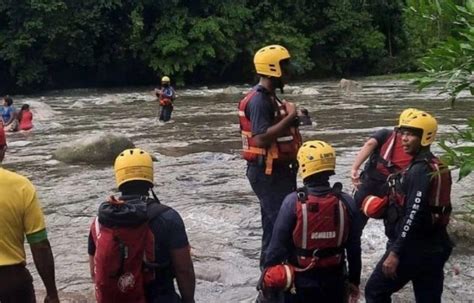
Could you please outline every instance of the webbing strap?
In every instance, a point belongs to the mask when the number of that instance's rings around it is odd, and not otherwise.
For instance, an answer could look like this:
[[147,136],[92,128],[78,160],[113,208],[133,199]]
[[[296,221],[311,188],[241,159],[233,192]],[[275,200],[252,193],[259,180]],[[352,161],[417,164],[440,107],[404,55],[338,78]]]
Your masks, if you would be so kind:
[[344,249],[343,247],[336,247],[334,248],[330,248],[311,250],[307,249],[297,248],[296,247],[295,252],[298,256],[309,257],[315,257],[319,259],[330,257],[343,253]]

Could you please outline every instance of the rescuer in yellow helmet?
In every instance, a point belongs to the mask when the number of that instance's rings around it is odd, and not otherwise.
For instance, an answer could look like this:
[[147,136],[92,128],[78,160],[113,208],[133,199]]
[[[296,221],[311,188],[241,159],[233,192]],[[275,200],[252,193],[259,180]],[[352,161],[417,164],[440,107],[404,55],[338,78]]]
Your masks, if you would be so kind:
[[297,170],[296,155],[301,143],[301,137],[297,127],[298,123],[296,107],[293,103],[279,100],[275,92],[277,88],[282,89],[284,84],[283,80],[287,73],[287,67],[289,63],[290,54],[286,48],[280,45],[269,45],[260,49],[255,53],[254,62],[256,73],[259,77],[259,82],[239,103],[238,110],[242,141],[242,156],[247,162],[247,176],[252,187],[260,202],[261,212],[261,218],[263,230],[260,264],[262,266],[265,255],[265,251],[269,243],[275,221],[282,202],[285,196],[296,189],[296,174]]
[[[190,247],[183,221],[180,215],[171,207],[161,204],[152,189],[154,182],[153,160],[149,153],[139,148],[125,149],[116,158],[114,166],[116,184],[122,196],[116,198],[112,196],[99,206],[99,213],[90,230],[88,251],[92,278],[96,285],[96,297],[98,302],[194,302],[195,284],[195,276],[190,251]],[[174,285],[175,278],[181,295],[177,294]],[[123,263],[123,251],[128,255]],[[117,264],[122,264],[118,271]]]
[[176,97],[176,93],[170,82],[172,82],[168,76],[163,76],[161,80],[161,89],[155,89],[155,94],[158,99],[160,106],[160,110],[159,121],[163,122],[167,122],[171,119],[171,115],[174,108],[173,104]]

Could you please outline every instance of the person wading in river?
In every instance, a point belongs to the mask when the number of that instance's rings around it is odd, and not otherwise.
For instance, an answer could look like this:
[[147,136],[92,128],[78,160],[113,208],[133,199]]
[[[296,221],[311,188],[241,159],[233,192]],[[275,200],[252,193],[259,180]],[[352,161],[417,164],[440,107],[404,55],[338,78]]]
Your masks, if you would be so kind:
[[160,105],[160,112],[159,121],[168,122],[171,118],[171,114],[173,110],[173,102],[176,97],[175,90],[170,84],[170,79],[167,75],[161,78],[161,89],[155,89],[155,93],[158,98]]
[[254,60],[255,69],[260,78],[259,83],[239,102],[238,109],[243,148],[242,154],[247,163],[247,177],[253,190],[260,201],[261,217],[263,232],[260,259],[260,267],[262,268],[266,251],[272,234],[273,226],[282,202],[286,195],[296,190],[296,155],[301,143],[301,136],[297,128],[298,124],[296,106],[292,103],[277,98],[275,91],[278,87],[283,92],[284,81],[283,77],[288,75],[287,67],[289,63],[290,55],[287,49],[279,45],[271,45],[262,48],[255,53]]
[[[176,303],[194,303],[195,281],[194,269],[190,253],[190,247],[182,218],[175,210],[160,203],[152,189],[153,185],[153,162],[150,154],[139,148],[125,150],[117,156],[114,166],[116,180],[121,196],[116,198],[112,196],[99,207],[99,216],[93,223],[90,230],[88,251],[92,278],[103,292],[104,303],[113,295],[117,298],[124,298],[122,302],[144,302],[144,293],[148,303],[159,303],[163,302]],[[111,229],[119,239],[118,250],[122,256],[122,251],[128,251],[132,259],[132,253],[137,252],[137,246],[142,245],[141,254],[139,258],[138,270],[134,271],[132,266],[133,275],[126,272],[127,262],[122,263],[123,257],[113,264],[116,269],[118,264],[123,264],[120,268],[120,277],[114,275],[112,266],[103,266],[113,261],[100,257],[110,252],[101,247],[101,237],[107,234]],[[104,287],[105,279],[118,279],[118,288],[115,294],[111,293],[111,287]],[[130,234],[134,232],[126,222],[139,220],[135,225],[136,237]],[[140,288],[132,289],[134,285],[133,278],[142,281]],[[150,279],[148,274],[141,272],[142,266],[155,275]],[[142,222],[148,223],[148,227],[152,234],[150,238]],[[175,277],[181,297],[176,293],[174,283]],[[149,262],[142,262],[144,254]],[[153,252],[148,251],[150,244]],[[139,236],[142,240],[136,244]],[[113,240],[109,245],[114,246]],[[105,231],[100,231],[103,226]],[[101,233],[105,234],[99,237]]]
[[[43,302],[59,302],[55,279],[54,258],[47,236],[45,222],[42,210],[33,185],[27,178],[0,167],[0,298],[1,303],[30,303],[36,301],[32,278],[26,267],[24,244],[25,236],[30,246],[34,263],[46,289],[46,296]],[[2,123],[0,123],[0,163],[3,161],[7,147],[4,131]]]
[[[358,153],[351,169],[351,179],[356,190],[354,194],[354,199],[357,206],[360,209],[365,198],[371,195],[380,196],[386,196],[388,189],[386,182],[387,178],[390,174],[399,172],[407,168],[414,156],[405,152],[402,145],[401,135],[396,127],[394,130],[386,129],[377,130],[366,142]],[[416,111],[414,108],[408,108],[401,113],[399,120],[400,120]],[[363,171],[359,176],[359,167],[370,157],[365,166]],[[364,216],[364,226],[367,221],[368,217]]]
[[398,126],[404,151],[414,157],[408,167],[402,171],[391,175],[388,179],[389,188],[388,196],[382,197],[386,204],[384,216],[385,232],[388,238],[387,250],[367,282],[365,290],[365,296],[368,303],[378,303],[391,302],[391,295],[405,286],[408,282],[412,281],[416,302],[440,302],[443,289],[444,273],[443,268],[451,253],[453,245],[445,229],[449,221],[451,210],[450,194],[451,190],[451,175],[449,169],[440,162],[438,158],[431,153],[430,146],[435,139],[437,128],[437,121],[428,113],[421,111],[413,111],[401,118]]
[[[329,178],[335,173],[336,157],[335,150],[326,142],[314,140],[303,143],[298,153],[299,170],[304,186],[286,197],[276,220],[271,241],[267,251],[261,289],[264,296],[271,297],[275,291],[285,291],[285,302],[291,303],[318,302],[347,302],[346,293],[350,293],[351,303],[358,300],[361,269],[361,243],[362,221],[360,211],[355,206],[351,197],[342,191],[342,186],[339,182],[330,187]],[[349,269],[347,278],[345,259],[347,255]],[[278,288],[283,285],[283,289]]]

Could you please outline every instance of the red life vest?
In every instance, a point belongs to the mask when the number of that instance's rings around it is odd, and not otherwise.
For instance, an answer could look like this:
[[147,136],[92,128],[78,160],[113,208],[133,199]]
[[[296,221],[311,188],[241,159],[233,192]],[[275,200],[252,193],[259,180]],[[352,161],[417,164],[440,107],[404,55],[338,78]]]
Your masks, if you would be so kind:
[[413,158],[414,157],[406,153],[403,149],[401,142],[401,137],[396,131],[392,131],[391,135],[387,139],[381,147],[377,155],[376,170],[384,176],[386,177],[393,173],[401,171],[407,168],[410,164]]
[[[427,162],[432,172],[429,190],[428,201],[431,213],[432,213],[432,223],[435,224],[444,226],[448,225],[452,208],[450,197],[451,192],[452,179],[450,169],[435,156],[430,159],[421,160]],[[391,200],[396,203],[402,208],[405,204],[405,194],[401,191],[401,186],[397,185],[399,181],[406,172],[406,169],[403,173],[397,174],[396,178],[399,179],[391,182],[391,189],[389,193]]]
[[[257,161],[258,157],[261,156],[265,157],[266,167],[265,173],[269,176],[272,172],[273,161],[289,162],[295,160],[298,150],[302,143],[302,139],[298,129],[292,126],[283,134],[279,137],[267,148],[258,147],[255,143],[251,129],[252,128],[252,124],[250,120],[245,114],[245,110],[248,104],[257,92],[256,88],[247,94],[239,103],[238,107],[239,118],[242,140],[242,157],[249,162]],[[285,106],[281,104],[279,106],[273,99],[272,104],[275,111],[275,117],[274,124],[275,124],[282,120],[287,114]]]
[[28,110],[23,110],[25,111],[21,111],[21,117],[19,127],[20,130],[29,130],[33,128],[32,119],[33,121],[33,116],[32,112]]
[[303,194],[299,191],[296,206],[297,219],[292,238],[296,249],[298,265],[303,268],[320,268],[340,265],[343,260],[344,250],[343,248],[347,240],[349,231],[349,215],[346,207],[337,195],[332,192],[322,196],[309,195]]

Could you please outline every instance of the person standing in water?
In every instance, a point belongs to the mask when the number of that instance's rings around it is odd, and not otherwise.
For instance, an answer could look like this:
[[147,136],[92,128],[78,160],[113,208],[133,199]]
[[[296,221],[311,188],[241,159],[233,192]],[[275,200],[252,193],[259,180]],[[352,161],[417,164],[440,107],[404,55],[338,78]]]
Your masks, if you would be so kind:
[[33,128],[32,119],[33,121],[33,114],[30,110],[30,108],[28,104],[24,104],[18,114],[19,128],[19,130],[25,131],[29,130]]
[[[299,150],[298,155],[299,170],[304,186],[286,197],[278,214],[265,262],[265,269],[260,287],[262,296],[269,299],[279,296],[282,291],[285,298],[284,302],[292,303],[319,302],[347,302],[347,294],[349,294],[352,302],[356,302],[359,296],[359,287],[361,271],[361,242],[362,222],[359,209],[354,204],[351,196],[343,192],[341,183],[330,184],[330,176],[335,175],[336,153],[332,146],[322,140],[306,141]],[[348,262],[348,275],[346,275],[346,257]]]
[[430,146],[434,142],[437,130],[437,122],[434,117],[423,111],[414,111],[407,115],[401,117],[398,127],[402,146],[405,152],[413,157],[409,165],[404,171],[393,174],[388,178],[389,193],[386,197],[386,210],[384,216],[385,233],[388,239],[386,252],[376,266],[365,287],[365,294],[366,302],[370,303],[391,302],[391,295],[403,288],[408,282],[412,282],[416,302],[440,302],[443,290],[444,272],[443,268],[451,253],[453,246],[446,229],[449,221],[452,208],[450,198],[452,181],[449,168],[430,152]]
[[298,128],[297,113],[295,104],[279,99],[276,94],[276,89],[283,91],[284,82],[283,77],[288,76],[288,67],[290,54],[285,47],[278,45],[269,45],[258,50],[254,57],[254,63],[257,74],[260,78],[259,83],[239,102],[238,111],[243,148],[242,155],[247,162],[247,177],[253,190],[259,199],[261,211],[261,218],[263,231],[260,258],[260,268],[263,268],[266,250],[269,245],[275,221],[284,198],[290,193],[296,190],[296,177],[297,169],[296,156],[302,140]]
[[160,105],[160,112],[159,121],[168,122],[171,118],[171,114],[173,110],[173,102],[176,96],[174,88],[170,84],[170,79],[167,75],[161,78],[161,89],[155,89],[155,93],[158,98]]
[[[0,298],[1,303],[35,302],[35,293],[33,283],[33,279],[26,266],[26,258],[24,246],[25,237],[30,246],[34,263],[46,289],[45,303],[52,303],[59,302],[55,279],[54,257],[47,236],[44,216],[33,184],[25,177],[0,167]],[[3,161],[7,147],[3,126],[0,122],[0,163]]]

